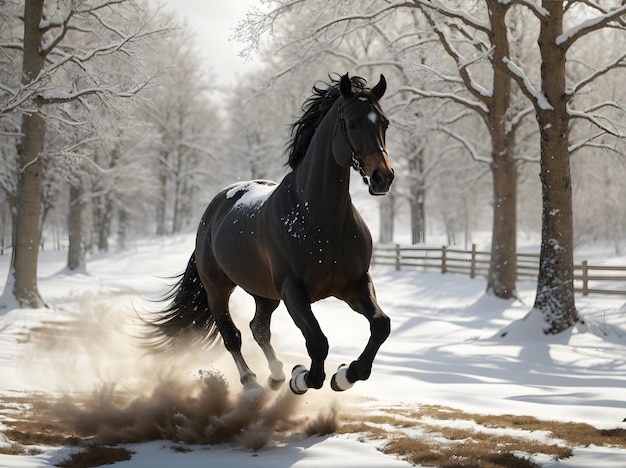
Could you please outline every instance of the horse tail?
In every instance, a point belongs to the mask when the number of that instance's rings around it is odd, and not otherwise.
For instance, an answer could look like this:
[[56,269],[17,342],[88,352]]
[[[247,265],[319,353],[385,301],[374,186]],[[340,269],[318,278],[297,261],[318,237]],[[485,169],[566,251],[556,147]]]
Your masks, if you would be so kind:
[[145,334],[151,346],[163,351],[179,348],[182,344],[187,349],[199,346],[209,346],[214,343],[219,336],[219,331],[209,307],[207,295],[199,275],[194,251],[183,274],[178,276],[178,281],[166,295],[162,301],[169,301],[169,305],[159,313],[160,317],[153,321],[148,321],[151,330]]

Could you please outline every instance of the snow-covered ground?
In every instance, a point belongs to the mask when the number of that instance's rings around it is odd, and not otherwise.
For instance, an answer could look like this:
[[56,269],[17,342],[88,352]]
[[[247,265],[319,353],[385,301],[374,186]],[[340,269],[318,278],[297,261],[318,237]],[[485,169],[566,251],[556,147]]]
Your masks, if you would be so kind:
[[[380,350],[370,379],[339,395],[326,387],[295,398],[282,391],[272,395],[293,405],[291,414],[323,415],[333,410],[351,412],[389,406],[443,405],[477,413],[533,415],[542,419],[589,423],[600,428],[626,428],[626,316],[624,298],[607,296],[577,297],[578,310],[589,320],[558,337],[544,337],[530,320],[522,321],[533,303],[534,285],[519,283],[520,301],[500,301],[484,294],[485,281],[455,276],[374,268],[372,272],[381,306],[392,319],[392,334]],[[156,308],[150,301],[166,293],[171,277],[183,269],[192,250],[194,233],[137,242],[133,249],[118,254],[90,256],[87,275],[66,275],[64,252],[42,252],[40,259],[40,290],[52,308],[43,310],[0,310],[0,395],[45,392],[56,394],[90,391],[110,383],[129,393],[153,389],[167,374],[194,381],[200,369],[218,369],[225,377],[233,394],[241,392],[232,358],[219,347],[208,352],[169,358],[146,354],[133,339],[139,323],[135,312]],[[190,452],[171,451],[167,443],[156,441],[131,445],[135,454],[130,461],[117,463],[121,467],[219,466],[298,467],[398,467],[410,464],[376,450],[378,442],[362,442],[357,435],[339,435],[284,438],[255,452],[234,444],[192,446]],[[314,305],[314,310],[331,344],[326,373],[331,376],[339,364],[352,361],[364,347],[368,333],[367,322],[337,300],[326,300]],[[273,317],[273,342],[288,371],[296,364],[308,364],[303,338],[281,305]],[[263,383],[270,374],[261,352],[246,327],[252,316],[253,302],[239,290],[232,298],[233,315],[244,333],[244,354]],[[626,466],[626,450],[592,446],[575,449],[573,458],[558,461],[540,460],[546,467]],[[71,448],[43,447],[39,455],[19,456],[0,455],[0,466],[28,468],[53,465],[66,457]],[[9,257],[0,257],[0,282],[6,278]]]

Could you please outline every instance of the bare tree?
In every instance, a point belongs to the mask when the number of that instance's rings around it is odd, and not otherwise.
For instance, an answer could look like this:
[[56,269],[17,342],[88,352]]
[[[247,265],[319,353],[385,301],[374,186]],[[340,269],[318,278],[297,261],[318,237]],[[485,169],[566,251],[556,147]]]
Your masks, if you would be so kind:
[[[74,101],[80,102],[87,96],[100,96],[103,101],[115,97],[131,97],[145,85],[144,78],[128,83],[120,83],[104,69],[100,68],[102,57],[116,56],[120,60],[134,60],[133,46],[155,32],[149,28],[149,22],[131,2],[115,0],[95,2],[48,2],[41,0],[24,2],[23,17],[23,37],[1,41],[0,47],[21,53],[21,83],[13,89],[3,89],[3,99],[0,103],[0,114],[19,112],[21,116],[20,130],[18,199],[15,232],[15,241],[10,272],[5,288],[5,296],[10,295],[23,307],[41,307],[45,304],[37,288],[37,264],[41,219],[42,186],[46,162],[42,156],[46,137],[46,122],[48,111],[52,106]],[[76,86],[63,80],[77,74],[83,77]],[[90,39],[78,41],[79,36]],[[112,22],[112,14],[118,21]]]
[[227,103],[228,115],[226,146],[230,166],[235,172],[234,176],[243,179],[273,179],[279,177],[284,171],[284,161],[281,156],[285,149],[288,136],[288,126],[295,110],[303,101],[299,94],[301,90],[277,85],[273,86],[271,92],[264,90],[259,93],[259,84],[254,76],[250,75],[237,83],[232,89]]
[[[575,109],[574,100],[578,93],[597,79],[616,69],[626,67],[626,56],[625,47],[615,47],[616,53],[609,61],[568,83],[568,54],[573,53],[573,47],[579,40],[605,28],[615,28],[626,32],[626,5],[614,1],[612,7],[596,2],[557,2],[544,0],[540,5],[535,2],[511,2],[530,9],[540,22],[540,29],[537,43],[541,59],[539,86],[533,85],[524,67],[504,55],[495,63],[513,78],[534,107],[541,138],[541,176],[543,200],[542,214],[542,237],[540,257],[540,270],[534,307],[543,317],[545,324],[544,333],[555,334],[572,327],[579,320],[575,304],[573,281],[573,223],[570,155],[572,151],[570,135],[571,119],[584,119],[594,129],[591,135],[582,145],[593,145],[603,135],[612,135],[619,138],[625,138],[613,124],[605,122],[597,113],[606,107],[622,106],[618,103],[602,103],[583,110]],[[621,35],[622,44],[626,45],[625,35]],[[569,12],[570,20],[565,21]]]
[[191,204],[198,193],[202,194],[213,181],[214,176],[212,167],[220,149],[221,131],[221,122],[217,112],[217,106],[211,101],[210,93],[213,89],[210,75],[203,70],[196,58],[198,53],[193,38],[183,26],[177,29],[176,33],[160,40],[149,60],[161,62],[163,69],[155,84],[141,104],[141,118],[152,126],[155,132],[155,149],[159,196],[156,205],[156,231],[158,235],[181,231],[194,218]]

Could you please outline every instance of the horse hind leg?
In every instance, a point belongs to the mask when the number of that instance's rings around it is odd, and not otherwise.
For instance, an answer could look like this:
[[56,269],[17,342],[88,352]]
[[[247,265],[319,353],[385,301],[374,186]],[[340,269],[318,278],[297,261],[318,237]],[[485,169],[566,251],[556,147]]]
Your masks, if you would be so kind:
[[274,350],[271,344],[271,335],[270,324],[272,314],[280,303],[280,301],[265,298],[258,296],[254,296],[256,305],[256,309],[254,317],[250,323],[250,328],[254,338],[262,350],[268,362],[270,370],[270,375],[268,379],[268,384],[271,389],[276,390],[285,382],[285,375],[283,369],[283,363],[278,359]]
[[256,376],[248,366],[241,352],[242,342],[240,330],[236,326],[232,320],[228,306],[228,299],[234,287],[220,290],[216,290],[205,285],[207,292],[209,305],[213,318],[223,340],[225,347],[231,354],[235,362],[240,378],[241,383],[245,386],[256,384]]

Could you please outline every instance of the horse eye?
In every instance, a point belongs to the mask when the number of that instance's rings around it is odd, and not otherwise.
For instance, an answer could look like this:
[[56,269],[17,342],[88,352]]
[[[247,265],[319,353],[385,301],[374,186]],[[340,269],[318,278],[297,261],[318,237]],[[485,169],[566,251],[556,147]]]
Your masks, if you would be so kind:
[[353,122],[349,122],[348,124],[348,128],[352,130],[358,129],[357,128],[357,124]]

